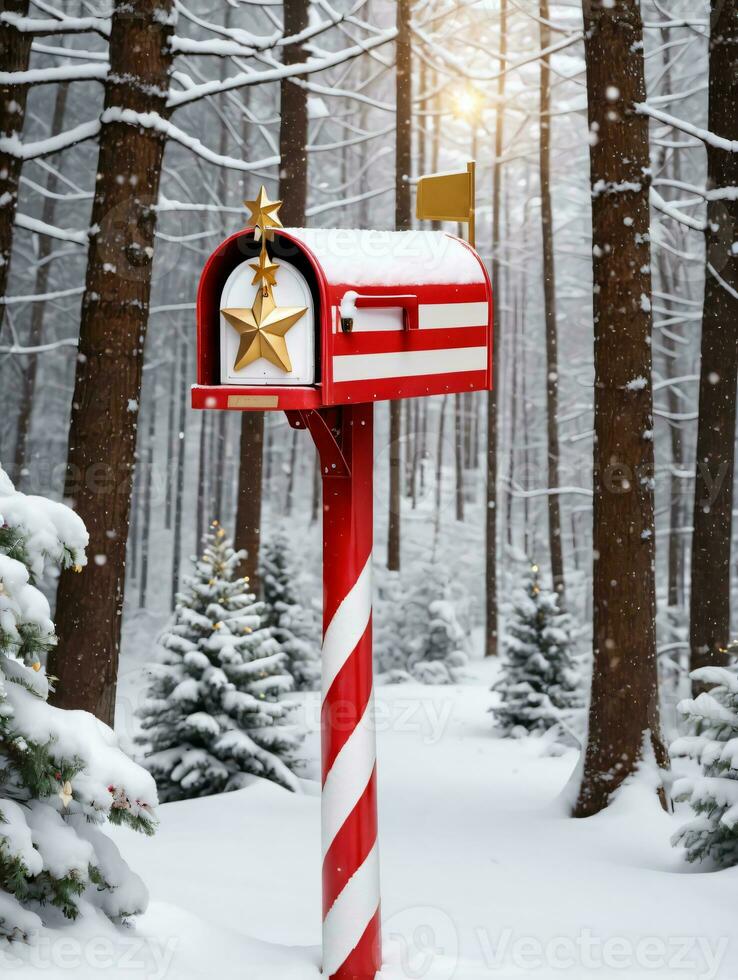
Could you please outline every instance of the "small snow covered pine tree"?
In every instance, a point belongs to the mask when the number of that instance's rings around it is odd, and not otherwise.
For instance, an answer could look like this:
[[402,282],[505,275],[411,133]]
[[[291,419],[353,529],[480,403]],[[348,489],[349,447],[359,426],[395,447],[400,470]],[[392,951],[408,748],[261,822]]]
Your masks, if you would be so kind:
[[676,833],[672,844],[686,848],[686,856],[689,863],[711,858],[718,866],[733,866],[738,864],[738,668],[705,667],[691,672],[692,679],[714,686],[694,699],[686,699],[679,703],[679,711],[688,719],[690,732],[673,743],[670,750],[674,757],[688,757],[700,764],[701,773],[676,780],[673,789],[674,800],[688,800],[696,816]]
[[304,733],[292,720],[294,705],[279,699],[295,685],[286,670],[287,656],[269,629],[262,626],[263,607],[248,590],[247,579],[233,577],[244,553],[235,551],[224,530],[215,521],[205,537],[203,555],[194,561],[194,574],[185,579],[185,590],[178,595],[173,624],[161,635],[161,662],[151,665],[151,684],[140,712],[142,733],[137,740],[146,747],[144,762],[156,779],[163,802],[209,795],[242,787],[250,774],[268,778],[292,790],[298,790],[293,758]]
[[261,550],[261,577],[264,601],[263,625],[270,628],[287,658],[286,668],[293,678],[298,690],[316,690],[320,685],[321,668],[320,661],[320,627],[310,609],[300,603],[294,585],[296,571],[291,552],[289,539],[284,529],[279,529],[263,542]]
[[375,574],[376,594],[373,609],[373,643],[375,660],[378,670],[383,676],[383,681],[393,683],[411,680],[407,667],[408,653],[405,642],[406,612],[405,594],[399,572],[389,570],[383,565]]
[[446,570],[434,563],[419,562],[411,570],[411,582],[405,607],[406,619],[404,634],[407,653],[407,667],[414,679],[427,684],[448,684],[459,678],[468,660],[467,648],[467,636],[457,616],[456,606],[451,594],[451,585]]
[[43,661],[56,640],[48,603],[38,586],[48,567],[82,567],[88,537],[81,520],[65,506],[39,497],[27,496],[16,491],[0,467],[0,937],[26,939],[60,915],[74,920],[80,914],[82,901],[117,921],[144,910],[149,899],[143,882],[127,868],[113,843],[98,829],[107,821],[150,834],[155,830],[156,789],[150,774],[126,757],[118,747],[114,733],[87,712],[61,710],[47,703],[52,681],[46,674]]
[[574,624],[571,615],[560,611],[558,594],[541,586],[539,567],[533,563],[524,574],[522,583],[514,597],[503,642],[504,652],[501,677],[492,688],[500,695],[500,703],[494,710],[497,726],[506,735],[515,737],[534,732],[543,732],[559,722],[567,721],[572,712],[582,707],[583,701],[581,680],[572,651],[574,639]]

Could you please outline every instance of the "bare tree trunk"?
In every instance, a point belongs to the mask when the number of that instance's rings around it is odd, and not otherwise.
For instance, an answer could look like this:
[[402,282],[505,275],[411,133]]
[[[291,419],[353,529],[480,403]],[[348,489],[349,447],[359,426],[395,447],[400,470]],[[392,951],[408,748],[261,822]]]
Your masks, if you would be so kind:
[[195,529],[196,547],[200,549],[204,536],[206,518],[205,516],[207,454],[207,435],[210,424],[209,413],[201,413],[198,445],[197,484],[197,491],[195,499]]
[[143,475],[142,523],[141,536],[141,564],[139,590],[139,607],[145,608],[147,597],[151,530],[151,512],[153,473],[155,454],[156,393],[156,382],[152,380],[153,395],[149,407],[149,417],[145,440]]
[[410,486],[409,493],[411,500],[412,509],[415,510],[417,506],[418,488],[418,474],[420,447],[421,442],[420,419],[420,404],[423,399],[413,399],[414,410],[413,415],[413,451],[411,459],[410,480]]
[[228,416],[227,412],[221,411],[218,415],[216,422],[214,434],[214,451],[215,459],[213,473],[214,480],[213,495],[213,502],[216,517],[222,522],[224,518],[225,472],[226,444],[226,425]]
[[[736,421],[736,387],[738,375],[738,254],[734,245],[738,223],[738,200],[727,199],[709,201],[706,238],[707,264],[702,329],[699,413],[692,550],[690,616],[690,668],[726,663],[730,624],[730,568]],[[713,0],[710,51],[709,103],[709,130],[726,140],[738,140],[738,73],[735,66],[738,47],[738,5],[733,1]],[[738,154],[707,144],[709,191],[738,187]]]
[[264,469],[264,475],[263,484],[268,493],[271,488],[273,461],[273,455],[274,437],[272,419],[272,415],[268,414],[264,416],[263,425],[264,432],[263,439]]
[[297,466],[298,430],[293,428],[292,433],[287,478],[287,485],[285,499],[285,515],[289,517],[292,513],[296,472]]
[[389,403],[389,464],[390,468],[389,477],[389,491],[390,503],[388,537],[387,566],[389,570],[399,571],[401,566],[401,539],[400,535],[401,507],[401,401],[394,401]]
[[[307,167],[308,121],[307,91],[299,85],[297,80],[283,79],[280,83],[280,196],[285,200],[279,213],[284,226],[301,226],[304,222],[307,203]],[[308,27],[309,0],[284,0],[284,36],[289,37],[298,35]],[[286,65],[306,61],[307,54],[302,44],[296,43],[284,46],[283,61]]]
[[425,493],[425,461],[427,456],[428,430],[429,399],[420,399],[420,406],[421,417],[420,430],[419,455],[419,472],[418,479],[420,496]]
[[134,475],[131,497],[131,514],[127,540],[126,560],[128,571],[128,577],[132,584],[138,580],[138,558],[139,536],[141,485],[140,468],[137,464]]
[[[157,199],[166,137],[156,129],[134,125],[121,119],[119,109],[168,115],[167,97],[172,56],[170,44],[172,0],[129,0],[116,4],[111,21],[110,68],[105,91],[105,112],[101,129],[91,233],[69,437],[66,493],[89,529],[91,561],[79,575],[69,568],[61,573],[57,598],[57,629],[59,643],[51,659],[51,670],[59,679],[53,699],[57,707],[89,709],[106,723],[113,723],[125,574],[125,555],[136,444],[136,421],[140,396],[144,343],[148,319]],[[129,178],[123,182],[116,179],[121,172]]]
[[518,355],[517,347],[520,331],[519,298],[518,289],[513,289],[513,308],[510,320],[514,326],[514,332],[507,342],[510,352],[510,395],[509,399],[510,409],[510,439],[508,453],[509,484],[506,501],[507,505],[506,511],[507,542],[511,547],[514,543],[514,501],[513,490],[516,473],[516,468],[519,402],[519,377],[521,369],[522,354]]
[[[412,224],[412,209],[410,180],[412,165],[412,61],[410,20],[411,10],[411,0],[397,0],[396,83],[395,198],[395,230],[408,230]],[[390,570],[399,571],[401,562],[401,437],[402,431],[400,402],[394,401],[389,405],[390,417],[390,493],[388,531],[388,550],[387,565]]]
[[176,456],[179,440],[175,438],[175,423],[177,361],[174,354],[170,364],[170,382],[167,427],[167,438],[166,442],[167,450],[166,475],[165,530],[171,530],[172,524],[176,461]]
[[[485,533],[485,656],[495,656],[498,651],[497,555],[497,404],[500,376],[499,355],[494,358],[493,379],[493,389],[487,396],[487,443]],[[495,350],[501,351],[501,326],[499,297],[500,283],[499,247],[500,243],[500,209],[505,116],[504,103],[506,76],[502,70],[506,67],[508,6],[507,0],[500,0],[500,75],[498,79],[495,136],[495,160],[493,166],[492,216],[492,280],[494,304]]]
[[648,738],[660,766],[667,767],[669,758],[661,738],[655,639],[653,402],[651,368],[651,332],[650,168],[648,119],[634,112],[633,104],[645,100],[643,29],[638,0],[614,0],[607,6],[598,0],[585,4],[585,47],[590,131],[598,134],[590,149],[593,212],[595,395],[593,638],[594,658],[588,735],[582,780],[574,813],[581,818],[601,811],[641,758]]
[[[682,481],[679,474],[684,468],[684,453],[681,429],[676,421],[670,419],[668,423],[671,454],[671,470],[669,478],[669,527],[667,565],[667,605],[670,609],[679,607],[681,602],[680,587],[682,572],[683,552],[681,526],[683,522],[683,511],[681,493]],[[665,254],[662,249],[658,262],[661,282],[665,293],[672,296],[676,287],[674,279],[667,265]],[[680,411],[679,400],[674,385],[667,385],[665,392],[668,412],[675,417]],[[664,354],[664,375],[667,379],[672,368],[674,355]],[[671,301],[665,300],[666,308],[676,315],[677,310],[673,310]]]
[[442,495],[443,463],[444,434],[446,405],[448,396],[444,395],[440,403],[437,442],[436,463],[434,536],[433,555],[435,559],[440,536]]
[[[26,369],[22,374],[15,445],[14,476],[18,487],[22,489],[25,482],[24,471],[28,462],[28,445],[38,369],[38,355],[31,353]],[[47,292],[51,264],[47,260],[52,250],[52,239],[48,236],[39,236],[37,267],[34,293],[39,295]],[[59,182],[56,172],[50,170],[45,181],[48,194],[44,199],[42,211],[42,221],[50,226],[54,223],[56,207],[56,194]],[[63,130],[69,84],[64,82],[57,87],[51,124],[51,133],[55,134]],[[27,346],[34,347],[40,345],[43,335],[44,315],[47,305],[42,302],[32,304],[31,324]]]
[[[176,481],[174,491],[173,525],[172,579],[171,584],[171,608],[174,609],[176,602],[176,595],[179,589],[181,569],[183,515],[184,503],[184,483],[186,448],[186,430],[188,383],[188,354],[186,339],[182,336],[179,341],[179,432],[177,448]],[[202,541],[195,541],[195,548],[199,555]]]
[[[550,56],[546,55],[540,61],[540,178],[542,222],[544,291],[546,336],[547,406],[547,466],[548,488],[559,488],[558,386],[558,349],[553,216],[550,167],[551,147],[551,81]],[[557,491],[547,496],[549,545],[553,588],[563,597],[565,583],[562,544],[560,498]],[[550,15],[548,0],[539,0],[541,49],[545,50],[551,44],[551,32],[548,24]]]
[[245,549],[247,556],[240,564],[238,574],[249,578],[252,590],[258,593],[260,588],[259,581],[259,552],[261,521],[263,455],[265,414],[260,412],[243,412],[241,416],[241,428],[235,544],[237,550]]
[[[8,151],[0,151],[0,251],[0,299],[4,298],[7,290],[22,161],[21,156]],[[0,84],[0,136],[11,146],[11,141],[19,139],[23,130],[28,90],[28,85],[6,82]],[[0,25],[0,68],[7,73],[27,71],[33,37],[30,32],[19,30],[12,21],[1,20]],[[1,12],[23,18],[28,16],[29,0],[4,0]],[[0,304],[0,333],[3,325],[4,305]]]
[[464,522],[464,465],[463,442],[464,435],[463,428],[462,403],[462,395],[457,393],[454,397],[455,417],[455,485],[456,521]]
[[415,448],[415,444],[416,434],[413,421],[413,407],[416,400],[412,399],[404,399],[405,430],[404,453],[405,457],[404,464],[404,493],[407,498],[412,498],[412,473]]
[[[684,448],[681,426],[675,419],[680,410],[678,394],[674,385],[668,385],[666,389],[667,408],[672,418],[667,423],[669,431],[671,451],[671,469],[669,483],[669,527],[667,565],[667,607],[678,608],[683,604],[682,582],[684,574],[684,552],[682,528],[684,521],[681,472],[684,468]],[[678,316],[678,304],[672,302],[680,272],[672,273],[673,257],[662,248],[658,255],[658,265],[663,291],[670,298],[664,301],[668,310]],[[672,28],[663,27],[661,31],[664,92],[673,92],[671,45]],[[666,169],[666,175],[676,180],[681,180],[680,156],[677,150],[667,159],[665,147],[660,147],[658,154],[659,165],[654,172],[658,176],[662,168]],[[675,346],[672,351],[664,350],[664,377],[668,378],[672,373],[681,374],[676,365],[679,359],[679,348]],[[676,236],[683,236],[683,229],[676,227]]]
[[318,517],[320,513],[321,493],[321,480],[320,461],[316,451],[315,455],[313,469],[313,482],[310,520],[311,524],[317,523]]

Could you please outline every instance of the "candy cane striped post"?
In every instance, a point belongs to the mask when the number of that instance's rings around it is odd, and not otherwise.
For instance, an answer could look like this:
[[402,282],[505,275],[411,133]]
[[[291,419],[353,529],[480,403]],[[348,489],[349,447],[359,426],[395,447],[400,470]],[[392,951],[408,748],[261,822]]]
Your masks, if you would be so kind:
[[376,753],[374,721],[371,605],[371,558],[373,539],[373,405],[356,406],[300,413],[301,424],[310,429],[320,455],[323,484],[323,521],[324,635],[322,661],[322,714],[323,974],[333,980],[373,980],[381,965],[380,907],[377,829]]

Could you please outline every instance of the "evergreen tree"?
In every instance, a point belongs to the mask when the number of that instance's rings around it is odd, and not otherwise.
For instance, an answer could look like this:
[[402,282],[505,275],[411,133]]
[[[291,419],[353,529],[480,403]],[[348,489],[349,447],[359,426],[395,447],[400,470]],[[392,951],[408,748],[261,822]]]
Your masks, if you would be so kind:
[[732,866],[738,864],[738,667],[702,667],[690,675],[698,684],[717,685],[693,698],[682,701],[678,709],[688,720],[690,732],[673,743],[670,754],[675,757],[689,757],[699,764],[701,771],[698,775],[680,778],[674,783],[673,793],[675,800],[688,800],[696,816],[673,837],[673,845],[686,847],[686,856],[689,863],[711,858],[719,866]]
[[48,567],[82,568],[87,537],[83,522],[64,505],[18,493],[0,467],[0,936],[25,940],[45,923],[45,908],[54,907],[70,920],[79,917],[81,898],[116,922],[145,909],[148,899],[144,883],[126,867],[113,843],[98,829],[108,820],[151,835],[155,827],[156,790],[151,776],[120,752],[113,732],[87,712],[61,710],[47,703],[53,679],[47,676],[44,664],[57,639],[48,604],[38,585]]
[[541,586],[539,567],[533,563],[523,575],[523,582],[515,595],[506,628],[501,677],[492,689],[500,694],[500,703],[494,710],[497,726],[506,735],[515,737],[534,732],[542,732],[561,722],[566,723],[573,712],[583,706],[581,680],[572,651],[574,640],[574,624],[571,615],[560,611],[558,594]]
[[379,672],[384,675],[382,679],[386,682],[395,683],[411,680],[407,667],[408,653],[405,642],[406,603],[400,573],[383,567],[375,577],[376,591],[373,609],[373,640],[375,661]]
[[140,714],[143,730],[137,741],[146,746],[144,762],[157,780],[161,799],[167,801],[209,795],[243,787],[251,774],[268,778],[294,791],[299,787],[294,772],[294,755],[302,739],[302,731],[291,721],[294,705],[279,698],[295,686],[286,668],[287,656],[269,628],[262,626],[263,607],[248,590],[248,580],[234,577],[244,554],[234,550],[224,530],[215,521],[206,535],[202,557],[193,560],[195,573],[185,579],[185,590],[178,595],[173,623],[160,639],[161,661],[151,666],[151,684]]
[[296,570],[292,558],[289,539],[284,529],[278,529],[261,547],[261,576],[265,609],[261,623],[269,628],[287,657],[287,669],[293,678],[297,689],[312,690],[319,688],[321,672],[320,659],[320,627],[311,611],[300,602],[295,589]]
[[407,668],[415,680],[431,684],[451,683],[459,678],[468,658],[467,651],[467,635],[458,618],[450,579],[445,569],[435,563],[418,562],[410,571],[406,602],[404,607],[405,617],[404,640],[407,656]]

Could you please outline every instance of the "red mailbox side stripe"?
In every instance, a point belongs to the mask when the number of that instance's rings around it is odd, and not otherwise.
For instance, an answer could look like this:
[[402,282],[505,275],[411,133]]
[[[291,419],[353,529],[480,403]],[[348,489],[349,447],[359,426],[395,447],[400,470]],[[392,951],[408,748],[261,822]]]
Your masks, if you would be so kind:
[[378,379],[370,382],[358,382],[350,381],[333,384],[331,390],[332,398],[335,404],[347,404],[363,402],[369,399],[373,400],[398,399],[450,393],[450,392],[487,390],[488,386],[489,372],[484,370],[454,373],[454,385],[450,386],[448,377],[436,374],[411,377]]
[[397,332],[389,331],[376,331],[351,334],[338,334],[333,339],[333,348],[334,356],[344,356],[402,351],[437,350],[468,347],[486,346],[488,330],[485,326],[471,327],[437,328],[430,330],[421,330]]

